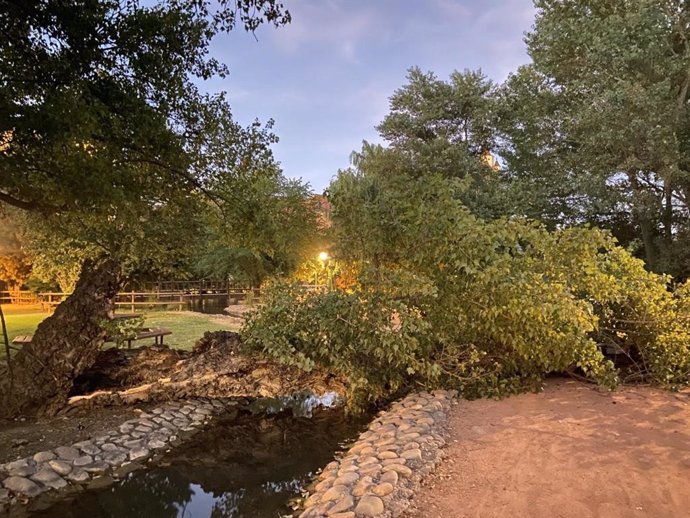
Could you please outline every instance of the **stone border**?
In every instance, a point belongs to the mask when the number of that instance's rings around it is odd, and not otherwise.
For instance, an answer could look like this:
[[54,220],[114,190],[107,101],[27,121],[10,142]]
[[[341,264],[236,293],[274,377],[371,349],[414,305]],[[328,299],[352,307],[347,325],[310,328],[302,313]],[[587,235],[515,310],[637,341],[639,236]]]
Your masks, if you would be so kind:
[[354,444],[341,458],[328,464],[323,470],[311,494],[304,503],[304,509],[299,518],[329,517],[334,518],[377,517],[392,517],[400,515],[409,505],[410,499],[423,477],[434,469],[441,457],[441,448],[445,443],[444,437],[448,411],[457,392],[437,390],[432,393],[424,392],[410,395],[394,404],[371,423]]
[[27,501],[50,491],[70,491],[107,484],[138,468],[157,453],[162,453],[197,432],[215,417],[233,410],[240,404],[237,400],[196,398],[180,402],[172,401],[148,411],[139,413],[139,417],[125,421],[119,428],[93,439],[78,442],[68,446],[61,446],[49,451],[39,452],[32,456],[0,465],[0,514],[8,507]]

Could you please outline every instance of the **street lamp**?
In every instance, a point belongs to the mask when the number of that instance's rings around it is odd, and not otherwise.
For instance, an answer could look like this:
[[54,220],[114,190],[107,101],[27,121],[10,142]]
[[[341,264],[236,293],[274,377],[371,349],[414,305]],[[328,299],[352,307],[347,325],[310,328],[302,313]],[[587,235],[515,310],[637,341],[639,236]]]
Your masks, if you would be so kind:
[[323,251],[319,253],[318,257],[320,261],[324,262],[328,260],[329,259],[329,255],[327,252]]

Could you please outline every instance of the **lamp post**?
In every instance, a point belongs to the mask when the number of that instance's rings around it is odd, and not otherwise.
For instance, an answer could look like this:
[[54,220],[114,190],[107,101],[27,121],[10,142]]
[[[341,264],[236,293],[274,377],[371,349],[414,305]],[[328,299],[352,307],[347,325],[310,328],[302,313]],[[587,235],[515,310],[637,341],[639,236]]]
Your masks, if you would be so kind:
[[[322,270],[326,271],[326,274],[329,274],[326,270],[327,266],[327,264],[330,258],[328,253],[324,251],[323,251],[319,253],[318,258],[322,265]],[[330,283],[328,277],[326,279],[326,283],[330,288]],[[318,285],[318,280],[317,283]]]

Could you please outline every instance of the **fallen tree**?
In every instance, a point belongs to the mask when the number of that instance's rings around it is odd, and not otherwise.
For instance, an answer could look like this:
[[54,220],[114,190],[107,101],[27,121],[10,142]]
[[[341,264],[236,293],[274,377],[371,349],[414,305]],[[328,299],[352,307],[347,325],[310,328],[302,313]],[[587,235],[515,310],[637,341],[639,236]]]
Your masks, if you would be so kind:
[[105,339],[105,332],[102,327],[102,322],[107,319],[112,309],[112,301],[118,290],[120,279],[120,268],[114,260],[107,259],[96,263],[90,261],[84,264],[80,278],[73,293],[57,307],[54,314],[39,324],[31,343],[20,349],[11,361],[12,377],[5,366],[0,373],[0,417],[11,417],[21,414],[38,414],[51,415],[56,413],[63,407],[72,388],[74,379],[93,363]]

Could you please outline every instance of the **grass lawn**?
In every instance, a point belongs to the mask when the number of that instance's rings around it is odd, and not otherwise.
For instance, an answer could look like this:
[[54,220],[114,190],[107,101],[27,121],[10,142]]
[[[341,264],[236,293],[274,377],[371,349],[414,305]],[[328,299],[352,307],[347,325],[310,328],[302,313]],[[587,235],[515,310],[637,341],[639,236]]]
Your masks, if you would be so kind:
[[[165,343],[171,347],[190,350],[194,344],[206,331],[229,330],[237,330],[238,326],[230,322],[228,318],[221,315],[209,315],[184,311],[180,312],[174,312],[153,311],[145,314],[144,327],[163,327],[171,330],[172,334],[165,337]],[[10,342],[15,336],[33,334],[38,324],[50,314],[28,307],[21,307],[3,306]],[[133,342],[137,346],[154,344],[154,338]],[[4,348],[0,346],[0,357],[4,357]]]

